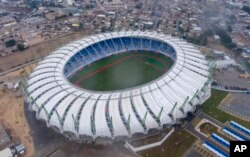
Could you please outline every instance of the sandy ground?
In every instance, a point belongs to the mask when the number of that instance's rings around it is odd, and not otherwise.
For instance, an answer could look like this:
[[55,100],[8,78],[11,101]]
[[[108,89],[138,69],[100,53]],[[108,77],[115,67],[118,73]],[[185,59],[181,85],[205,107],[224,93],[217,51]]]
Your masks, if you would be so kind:
[[[24,144],[26,148],[26,152],[25,157],[35,157],[35,150],[31,131],[28,123],[24,114],[24,102],[22,97],[17,97],[15,92],[5,89],[4,90],[0,89],[0,122],[3,123],[6,129],[10,130],[10,133],[13,138],[13,142],[19,142]],[[83,34],[74,34],[72,35],[49,41],[43,43],[30,48],[22,52],[17,52],[12,55],[2,58],[0,58],[0,66],[3,71],[10,68],[13,66],[24,63],[25,61],[29,60],[34,57],[40,57],[41,54],[45,55],[60,46],[71,41],[81,37]],[[19,74],[24,69],[21,69],[16,71],[12,72],[0,77],[0,81],[9,81],[14,80],[19,78]],[[32,69],[37,65],[32,63],[32,65],[26,66],[25,69],[29,74]],[[20,96],[20,91],[19,94]]]
[[[15,92],[7,89],[0,89],[0,122],[3,123],[6,128],[6,129],[10,130],[10,133],[13,138],[13,142],[19,142],[25,145],[26,149],[26,152],[25,157],[33,157],[35,153],[35,151],[33,143],[33,139],[31,135],[31,131],[24,114],[24,103],[23,98],[21,95],[20,88],[19,90]],[[12,72],[0,77],[0,81],[10,81],[14,79],[19,79],[19,74],[23,69],[21,69],[16,71]],[[25,67],[26,72],[30,72],[35,65],[35,64]]]
[[4,125],[6,128],[10,130],[11,136],[13,137],[14,141],[19,141],[24,144],[26,148],[26,152],[25,157],[33,157],[35,152],[34,151],[34,147],[32,138],[30,134],[31,132],[30,128],[24,115],[24,107],[23,98],[21,97],[16,97],[14,92],[7,90],[1,90],[0,93],[0,120]]
[[45,41],[44,42],[34,46],[30,47],[30,48],[23,51],[19,51],[12,54],[4,57],[0,57],[0,71],[5,71],[11,69],[12,67],[20,65],[31,60],[41,58],[42,56],[46,56],[48,54],[52,52],[56,49],[62,46],[80,38],[85,37],[83,36],[89,33],[83,32],[78,32],[76,33],[70,34],[65,36],[52,39]]
[[31,64],[25,67],[15,71],[9,73],[0,77],[0,81],[8,81],[12,82],[11,80],[15,78],[19,78],[20,76],[20,72],[24,71],[24,69],[27,73],[31,73],[32,71],[32,69],[34,69],[38,63],[33,63],[35,64]]

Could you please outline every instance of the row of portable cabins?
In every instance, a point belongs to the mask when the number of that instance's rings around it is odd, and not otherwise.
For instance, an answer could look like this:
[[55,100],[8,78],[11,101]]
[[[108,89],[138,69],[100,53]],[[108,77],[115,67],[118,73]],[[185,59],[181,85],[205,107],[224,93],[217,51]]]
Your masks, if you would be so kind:
[[[239,132],[246,135],[250,137],[250,130],[247,128],[233,121],[230,121],[229,125],[236,130],[237,130],[237,132],[227,127],[223,129],[223,132],[230,136],[239,141],[245,141],[249,140],[249,139],[242,135],[238,133]],[[217,156],[222,157],[229,157],[229,155],[216,146],[211,143],[212,142],[205,141],[203,144],[203,146],[217,155]],[[214,133],[211,136],[212,139],[219,143],[223,146],[227,148],[228,150],[230,147],[230,142],[226,140],[218,135]]]

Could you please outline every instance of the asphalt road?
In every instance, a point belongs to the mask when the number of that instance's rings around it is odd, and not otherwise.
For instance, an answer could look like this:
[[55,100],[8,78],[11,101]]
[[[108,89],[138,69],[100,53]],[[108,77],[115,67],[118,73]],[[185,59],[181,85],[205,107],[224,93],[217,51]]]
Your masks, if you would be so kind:
[[28,110],[28,106],[26,103],[25,108],[25,115],[27,119],[29,125],[32,131],[31,134],[32,135],[35,149],[35,157],[135,157],[135,154],[124,147],[124,143],[119,142],[111,144],[106,146],[94,144],[81,144],[74,142],[66,141],[64,137],[50,128],[47,128],[46,124],[44,122],[38,121],[35,117],[35,113]]

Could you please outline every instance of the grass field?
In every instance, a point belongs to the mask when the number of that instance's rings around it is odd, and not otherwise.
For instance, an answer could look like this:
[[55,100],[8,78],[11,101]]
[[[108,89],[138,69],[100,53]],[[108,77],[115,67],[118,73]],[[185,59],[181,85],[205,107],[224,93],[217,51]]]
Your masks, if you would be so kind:
[[190,134],[186,131],[182,129],[181,130],[177,130],[173,132],[173,134],[160,146],[137,153],[143,157],[181,157],[192,145],[196,140],[196,138],[192,135]]
[[132,52],[130,53],[124,53],[113,55],[98,61],[84,68],[77,72],[69,79],[71,83],[83,88],[91,90],[101,91],[105,91],[123,89],[129,88],[147,83],[159,77],[169,69],[173,63],[172,59],[161,54],[148,52]]
[[238,118],[227,113],[222,111],[223,110],[218,109],[217,107],[223,99],[227,96],[228,92],[221,91],[217,90],[212,90],[212,94],[211,96],[202,106],[203,111],[209,115],[220,121],[224,123],[231,120],[235,121],[245,126],[246,127],[250,128],[250,122],[245,121]]

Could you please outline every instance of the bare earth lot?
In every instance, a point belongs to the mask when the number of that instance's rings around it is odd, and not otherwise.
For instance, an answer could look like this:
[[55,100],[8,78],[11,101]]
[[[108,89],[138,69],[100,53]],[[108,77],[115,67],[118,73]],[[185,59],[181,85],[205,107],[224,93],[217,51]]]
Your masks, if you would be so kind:
[[25,157],[33,157],[35,152],[34,149],[33,143],[33,139],[31,135],[31,131],[24,114],[23,98],[21,97],[16,97],[14,93],[11,91],[0,91],[0,120],[4,125],[7,129],[9,129],[11,135],[15,141],[19,141],[24,144],[27,150]]
[[[18,90],[14,92],[10,90],[6,89],[0,89],[0,122],[4,124],[4,125],[10,132],[10,136],[12,136],[14,142],[19,142],[24,144],[26,148],[26,152],[25,157],[33,157],[35,153],[35,151],[33,143],[33,137],[31,136],[32,132],[29,126],[25,117],[24,106],[24,101],[22,96],[21,98],[21,92],[22,91]],[[21,70],[17,70],[17,71],[12,72],[0,77],[0,81],[5,81],[18,80],[19,78],[19,74]],[[26,67],[25,69],[28,73],[30,70],[30,68]],[[36,65],[32,65],[29,67],[33,67]]]
[[4,57],[0,57],[0,71],[4,71],[8,70],[13,67],[16,66],[20,65],[33,59],[37,59],[42,57],[40,56],[45,56],[54,50],[62,46],[80,38],[84,37],[87,33],[83,32],[80,32],[71,34],[65,36],[52,39],[46,41],[37,45],[30,47],[30,48],[20,52],[19,51],[12,54]]

